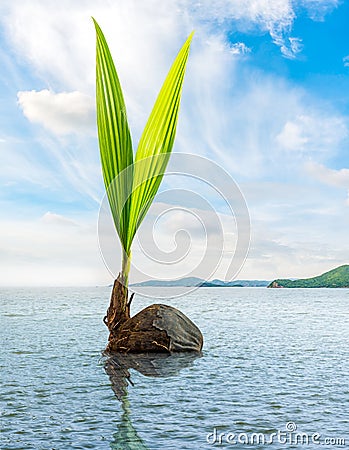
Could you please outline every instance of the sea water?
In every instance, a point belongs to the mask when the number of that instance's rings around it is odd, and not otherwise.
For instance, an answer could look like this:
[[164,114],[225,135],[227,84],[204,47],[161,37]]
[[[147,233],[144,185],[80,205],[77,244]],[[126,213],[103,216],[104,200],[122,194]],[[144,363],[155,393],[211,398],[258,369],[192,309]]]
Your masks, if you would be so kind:
[[[185,296],[161,301],[179,308],[199,326],[205,336],[202,357],[187,356],[151,359],[143,366],[135,361],[110,378],[106,371],[106,359],[101,356],[109,334],[102,320],[109,302],[110,287],[89,288],[1,289],[1,449],[53,449],[58,450],[81,449],[171,449],[254,448],[349,448],[349,289],[339,289],[201,288]],[[133,314],[150,303],[151,299],[138,296],[133,300]]]

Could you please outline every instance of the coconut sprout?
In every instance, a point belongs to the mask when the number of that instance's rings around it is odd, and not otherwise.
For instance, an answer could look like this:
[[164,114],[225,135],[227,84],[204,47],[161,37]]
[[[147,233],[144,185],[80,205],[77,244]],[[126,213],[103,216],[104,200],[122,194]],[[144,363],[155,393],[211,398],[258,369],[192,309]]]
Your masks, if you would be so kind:
[[108,310],[104,320],[110,332],[107,351],[140,352],[157,351],[161,352],[201,350],[202,344],[202,336],[200,330],[182,313],[176,309],[165,305],[152,305],[144,309],[134,317],[130,318],[130,304],[133,298],[128,299],[128,283],[131,259],[131,246],[136,233],[155,197],[163,177],[173,147],[176,131],[183,81],[193,33],[188,37],[175,59],[163,84],[142,134],[135,155],[133,151],[131,135],[128,124],[125,103],[118,75],[107,43],[102,31],[94,19],[97,40],[96,51],[96,95],[98,136],[104,182],[115,227],[119,237],[122,249],[121,269],[118,277],[115,281]]

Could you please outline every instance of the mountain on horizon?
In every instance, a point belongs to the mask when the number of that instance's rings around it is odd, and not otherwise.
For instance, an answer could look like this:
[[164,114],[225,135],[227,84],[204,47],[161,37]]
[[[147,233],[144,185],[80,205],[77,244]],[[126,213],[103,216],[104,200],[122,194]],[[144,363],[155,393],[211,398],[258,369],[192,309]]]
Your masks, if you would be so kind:
[[271,282],[268,286],[268,288],[349,288],[349,265],[342,265],[319,276],[314,277],[305,279],[298,279],[294,280],[288,279],[277,279]]
[[148,280],[143,282],[135,283],[129,286],[146,287],[211,287],[267,287],[271,281],[261,280],[239,280],[226,282],[218,279],[215,279],[211,281],[206,281],[200,278],[196,277],[187,277],[177,280]]

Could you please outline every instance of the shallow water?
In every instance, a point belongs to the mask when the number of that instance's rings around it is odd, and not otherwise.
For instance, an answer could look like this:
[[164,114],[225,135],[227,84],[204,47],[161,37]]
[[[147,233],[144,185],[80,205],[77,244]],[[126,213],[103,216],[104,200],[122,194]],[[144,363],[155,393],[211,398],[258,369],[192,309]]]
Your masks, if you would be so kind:
[[[296,424],[297,431],[309,434],[320,433],[321,448],[349,448],[349,290],[319,290],[247,288],[202,288],[181,298],[161,302],[178,307],[200,327],[205,339],[203,355],[199,358],[167,358],[149,363],[156,368],[147,376],[130,368],[132,385],[127,388],[128,394],[121,403],[115,396],[101,354],[107,339],[107,329],[101,321],[108,303],[110,288],[4,289],[0,290],[2,350],[1,372],[2,386],[1,449],[149,449],[153,449],[260,448],[301,448],[305,446],[274,441],[270,444],[244,444],[244,439],[254,433],[264,433],[267,441],[274,434]],[[133,313],[151,302],[138,296],[134,301]],[[241,440],[228,443],[225,436],[230,432]],[[213,429],[226,434],[214,443]],[[315,442],[305,448],[320,448]],[[326,438],[333,438],[332,444],[325,444]],[[346,439],[346,444],[336,442],[338,438]]]

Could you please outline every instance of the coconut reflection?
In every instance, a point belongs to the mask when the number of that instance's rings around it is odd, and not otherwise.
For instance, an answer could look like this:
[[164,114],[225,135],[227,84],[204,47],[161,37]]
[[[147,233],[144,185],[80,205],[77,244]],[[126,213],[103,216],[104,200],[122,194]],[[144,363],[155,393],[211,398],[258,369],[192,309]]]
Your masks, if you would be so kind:
[[131,378],[130,369],[136,370],[144,376],[153,377],[169,377],[177,375],[182,368],[190,367],[197,358],[202,355],[199,353],[189,353],[167,354],[162,353],[160,354],[120,354],[114,355],[108,358],[105,363],[105,370],[109,377],[112,389],[118,399],[122,404],[123,411],[117,432],[113,434],[113,439],[110,445],[111,449],[116,450],[148,450],[143,441],[138,435],[131,421],[130,416],[131,412],[128,398],[127,391],[129,385],[134,386]]

